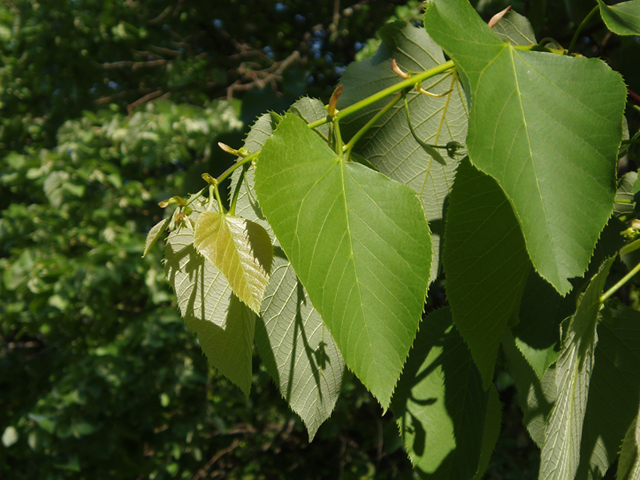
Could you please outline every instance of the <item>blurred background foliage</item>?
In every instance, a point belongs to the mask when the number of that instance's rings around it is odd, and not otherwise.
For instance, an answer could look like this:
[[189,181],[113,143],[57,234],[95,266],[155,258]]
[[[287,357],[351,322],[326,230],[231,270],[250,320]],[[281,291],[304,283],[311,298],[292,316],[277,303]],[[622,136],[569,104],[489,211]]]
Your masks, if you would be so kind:
[[[301,421],[289,410],[256,357],[251,396],[246,400],[238,389],[209,368],[197,344],[179,316],[174,296],[163,276],[161,247],[141,259],[146,233],[165,214],[157,202],[202,188],[201,173],[219,174],[234,160],[215,146],[219,140],[238,148],[255,117],[268,109],[282,111],[303,94],[327,100],[347,63],[373,53],[379,44],[374,32],[391,18],[420,23],[419,1],[345,0],[323,1],[281,0],[175,1],[1,0],[0,5],[0,403],[0,479],[178,478],[313,479],[414,478],[390,413],[385,414],[357,380],[348,380],[335,412],[310,446]],[[505,371],[496,375],[505,410],[503,432],[488,478],[535,478],[539,453],[521,426],[513,385]],[[582,54],[603,57],[623,73],[631,90],[640,91],[640,70],[638,38],[622,39],[608,34],[594,21],[578,43]],[[512,1],[514,9],[530,16],[539,38],[553,34],[564,46],[594,1],[536,2]],[[486,19],[507,5],[507,0],[479,0],[475,6]],[[430,306],[444,301],[435,287]],[[638,128],[638,115],[629,117],[632,132]],[[632,151],[628,167],[636,169]]]

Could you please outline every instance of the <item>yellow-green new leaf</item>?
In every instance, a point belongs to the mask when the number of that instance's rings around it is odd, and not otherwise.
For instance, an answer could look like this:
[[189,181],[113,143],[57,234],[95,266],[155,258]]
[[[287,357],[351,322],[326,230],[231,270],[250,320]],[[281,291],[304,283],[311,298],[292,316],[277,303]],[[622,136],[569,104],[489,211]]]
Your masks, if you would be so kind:
[[144,251],[142,257],[146,256],[150,250],[160,238],[163,234],[168,224],[169,219],[163,219],[154,226],[150,230],[147,236]]
[[269,236],[265,229],[258,224],[239,217],[212,212],[204,212],[198,216],[194,231],[194,244],[198,252],[219,269],[227,279],[237,297],[250,307],[254,312],[259,313],[265,289],[267,285],[273,257],[273,250]]

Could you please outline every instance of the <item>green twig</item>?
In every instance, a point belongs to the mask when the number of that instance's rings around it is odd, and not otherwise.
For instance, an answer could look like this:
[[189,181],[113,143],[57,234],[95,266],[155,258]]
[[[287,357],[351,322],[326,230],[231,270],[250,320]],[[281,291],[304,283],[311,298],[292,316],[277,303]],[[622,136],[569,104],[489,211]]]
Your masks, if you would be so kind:
[[640,262],[626,275],[618,282],[600,297],[600,302],[603,303],[614,294],[632,278],[640,271]]
[[340,111],[336,114],[336,118],[341,119],[366,107],[388,96],[403,90],[409,87],[413,88],[416,84],[434,76],[445,72],[450,69],[454,68],[454,63],[450,60],[438,66],[420,73],[412,76],[398,83],[380,91]]
[[203,193],[207,187],[205,185],[200,191],[193,195],[191,197],[185,204],[185,207],[188,206],[200,197]]
[[599,9],[599,7],[597,4],[590,12],[581,23],[578,27],[573,37],[567,53],[570,54],[573,52],[576,43],[579,35],[582,30]]
[[240,166],[242,166],[250,162],[257,157],[260,152],[260,150],[256,152],[243,158],[231,166],[216,179],[218,183],[221,183],[229,176]]
[[216,181],[213,186],[215,197],[217,201],[219,208],[219,213],[224,215],[225,211],[225,210],[223,206],[218,186],[219,186],[218,182]]
[[351,151],[355,145],[366,132],[384,115],[398,102],[402,95],[400,92],[395,97],[372,118],[351,138],[344,148],[347,159],[350,157]]
[[413,137],[420,146],[435,160],[442,165],[446,165],[446,162],[440,153],[435,149],[440,147],[428,144],[424,142],[419,138],[414,129],[411,122],[409,108],[407,99],[404,93],[404,104],[407,121],[411,133]]
[[[454,68],[454,63],[450,60],[438,66],[412,76],[372,95],[336,113],[334,119],[339,120],[364,108],[388,96],[401,91],[407,88],[413,88],[416,84]],[[236,168],[253,160],[259,155],[260,151],[257,151],[239,161],[230,167],[222,174],[217,179],[218,183],[224,181]],[[328,116],[308,124],[308,128],[316,128],[333,120]]]

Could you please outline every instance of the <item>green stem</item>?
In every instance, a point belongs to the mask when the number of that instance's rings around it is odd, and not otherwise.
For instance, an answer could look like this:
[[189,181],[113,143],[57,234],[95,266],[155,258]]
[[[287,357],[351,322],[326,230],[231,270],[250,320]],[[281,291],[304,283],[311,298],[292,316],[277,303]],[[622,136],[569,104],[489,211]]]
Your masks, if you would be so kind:
[[380,91],[340,111],[336,115],[336,119],[341,119],[366,107],[388,96],[410,87],[413,88],[416,84],[421,82],[436,75],[443,73],[448,70],[454,68],[454,64],[451,59],[441,65],[412,76],[398,83]]
[[384,107],[371,119],[355,134],[345,146],[345,153],[347,158],[349,158],[351,151],[355,145],[368,130],[385,114],[398,102],[402,95],[403,94],[399,93]]
[[633,277],[640,271],[640,262],[626,275],[618,282],[605,293],[600,297],[600,302],[603,303],[614,294],[623,286]]
[[426,143],[421,140],[416,133],[412,125],[408,103],[406,94],[404,94],[404,106],[407,122],[411,133],[415,141],[436,161],[442,165],[446,165],[446,161],[444,159],[436,149],[438,147]]
[[218,182],[215,182],[213,186],[214,190],[215,197],[217,201],[219,208],[219,212],[220,214],[224,214],[225,212],[220,195],[218,186]]
[[240,166],[242,166],[250,162],[257,157],[260,152],[260,150],[256,152],[243,158],[231,166],[216,179],[218,183],[221,183],[229,176]]
[[578,27],[573,37],[567,53],[570,54],[573,52],[576,43],[579,35],[582,30],[599,9],[599,7],[597,4],[590,12],[581,23]]
[[[339,120],[364,108],[388,96],[410,87],[413,88],[415,84],[454,68],[454,63],[450,60],[438,66],[412,76],[399,82],[364,99],[338,112],[334,117]],[[324,118],[308,124],[309,128],[315,128],[327,123],[330,119]]]
[[[334,120],[337,121],[366,107],[388,96],[401,91],[407,88],[411,88],[427,79],[447,71],[455,67],[453,61],[450,60],[438,66],[407,78],[356,103],[340,111],[335,115]],[[260,151],[257,151],[239,161],[230,167],[217,178],[218,183],[222,182],[240,166],[245,164],[253,160],[259,155]],[[308,128],[316,128],[333,120],[328,116],[308,124]]]
[[204,191],[207,187],[203,187],[201,190],[194,195],[185,203],[185,207],[188,206],[196,200],[202,195]]
[[240,188],[243,182],[248,165],[247,167],[246,163],[241,171],[240,176],[233,194],[232,202],[230,206],[229,213],[231,216],[235,215],[236,205],[239,193]]
[[333,117],[332,121],[333,131],[334,144],[336,153],[341,156],[343,155],[343,142],[339,126],[339,122],[337,118]]

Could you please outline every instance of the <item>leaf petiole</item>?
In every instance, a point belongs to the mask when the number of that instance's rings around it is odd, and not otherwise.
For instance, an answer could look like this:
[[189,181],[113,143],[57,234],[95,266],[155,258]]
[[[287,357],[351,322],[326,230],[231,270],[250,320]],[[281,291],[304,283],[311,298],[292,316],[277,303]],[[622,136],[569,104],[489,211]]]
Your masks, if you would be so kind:
[[626,275],[606,292],[600,297],[600,303],[603,303],[614,294],[640,271],[640,262]]
[[235,215],[236,205],[240,188],[243,182],[246,171],[248,167],[245,163],[242,169],[235,189],[233,195],[232,200],[229,211],[229,215]]
[[349,158],[352,150],[355,145],[368,130],[385,114],[396,104],[403,94],[399,92],[388,104],[384,107],[357,132],[349,141],[345,146],[344,149],[346,157]]
[[582,30],[599,9],[599,5],[596,5],[589,13],[581,23],[578,27],[573,37],[567,53],[570,54],[573,52],[576,43],[579,35]]
[[438,146],[431,145],[424,142],[419,138],[414,129],[411,122],[409,108],[406,94],[403,94],[404,100],[404,107],[406,115],[407,122],[411,133],[414,138],[419,145],[436,161],[442,165],[446,165],[446,162],[442,156],[437,150]]

